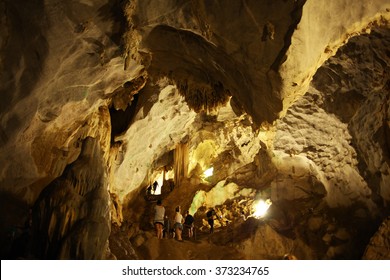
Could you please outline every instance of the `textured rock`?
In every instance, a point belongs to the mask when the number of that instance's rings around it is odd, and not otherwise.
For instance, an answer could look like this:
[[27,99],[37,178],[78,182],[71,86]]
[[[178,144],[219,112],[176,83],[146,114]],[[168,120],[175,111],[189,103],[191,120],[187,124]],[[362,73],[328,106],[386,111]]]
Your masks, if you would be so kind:
[[[127,236],[122,234],[122,229],[115,226],[112,226],[109,241],[109,245],[111,257],[112,258],[123,260],[124,259],[138,259],[138,257],[134,249]],[[104,259],[108,259],[107,255]]]
[[347,43],[350,38],[359,34],[370,32],[372,28],[377,26],[386,25],[390,18],[388,3],[384,1],[361,2],[350,0],[332,1],[324,0],[318,1],[306,1],[302,9],[300,22],[297,25],[285,55],[285,60],[281,63],[279,71],[281,78],[281,86],[280,91],[284,104],[283,109],[287,110],[291,104],[307,91],[313,76],[326,60],[335,54],[339,47]]
[[[96,137],[94,115],[104,119],[99,108],[103,106],[107,107],[111,93],[128,81],[138,77],[142,66],[133,65],[124,71],[124,61],[121,56],[119,43],[115,39],[114,21],[110,13],[109,1],[99,0],[92,3],[81,1],[66,2],[56,1],[44,1],[35,0],[26,4],[25,1],[5,1],[2,17],[7,24],[4,27],[7,40],[2,41],[1,50],[1,86],[0,90],[5,101],[1,103],[0,113],[1,149],[0,160],[2,167],[0,180],[2,188],[21,196],[30,204],[34,202],[42,188],[55,178],[61,175],[66,165],[75,160],[79,152],[79,141],[88,136]],[[105,128],[110,132],[110,125]]]
[[388,133],[389,123],[385,121],[389,119],[388,66],[390,62],[389,57],[385,50],[390,46],[388,29],[379,28],[374,30],[371,34],[350,39],[348,44],[340,50],[337,56],[331,58],[318,72],[314,78],[313,83],[323,94],[324,100],[323,106],[325,110],[335,114],[345,123],[349,123],[348,130],[353,138],[352,143],[358,153],[359,167],[362,175],[372,190],[375,197],[388,201],[389,191],[388,175],[389,165]]
[[[350,144],[351,138],[345,124],[316,105],[316,101],[321,103],[321,96],[317,94],[308,93],[289,110],[284,118],[277,126],[277,131],[274,146],[275,150],[283,149],[281,154],[277,153],[274,160],[280,171],[287,179],[278,184],[286,187],[294,184],[298,177],[302,178],[302,174],[307,173],[306,183],[310,186],[321,185],[326,189],[327,195],[326,199],[330,206],[348,206],[357,200],[362,200],[369,208],[374,206],[369,200],[371,192],[363,178],[359,174],[356,150]],[[295,182],[288,184],[288,180]],[[286,194],[292,198],[293,196]]]
[[321,217],[311,217],[308,221],[308,226],[310,231],[317,232],[321,227],[323,223],[323,221]]

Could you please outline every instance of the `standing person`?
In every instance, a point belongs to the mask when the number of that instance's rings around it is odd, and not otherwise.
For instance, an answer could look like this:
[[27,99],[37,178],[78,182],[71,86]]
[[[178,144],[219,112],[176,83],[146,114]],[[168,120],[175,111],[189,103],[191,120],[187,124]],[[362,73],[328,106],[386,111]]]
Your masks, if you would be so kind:
[[153,186],[153,193],[155,196],[156,192],[158,186],[158,182],[156,181],[154,181]]
[[188,236],[190,239],[193,235],[194,219],[194,217],[190,214],[188,210],[187,209],[185,217],[184,226],[188,231]]
[[154,209],[155,211],[154,219],[154,223],[156,231],[156,234],[158,239],[162,239],[163,237],[163,229],[164,223],[165,209],[162,205],[162,203],[160,199],[159,201],[158,199],[157,204]]
[[174,220],[175,224],[174,223],[175,233],[176,238],[178,241],[182,241],[182,236],[183,224],[184,220],[183,217],[180,212],[181,211],[181,207],[179,206],[176,207],[176,212]]
[[213,233],[214,231],[214,218],[215,212],[213,208],[211,208],[206,214],[208,221],[208,222],[210,226],[210,233]]

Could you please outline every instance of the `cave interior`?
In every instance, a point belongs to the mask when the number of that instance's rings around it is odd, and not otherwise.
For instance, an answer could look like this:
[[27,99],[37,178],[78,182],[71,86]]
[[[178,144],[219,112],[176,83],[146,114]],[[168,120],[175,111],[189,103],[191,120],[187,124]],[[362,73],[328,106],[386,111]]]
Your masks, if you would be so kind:
[[[390,259],[390,2],[383,0],[266,0],[262,1],[154,0],[78,0],[68,1],[46,0],[2,0],[0,4],[1,35],[0,42],[0,90],[2,98],[0,105],[0,227],[2,259],[169,259],[197,260],[216,259],[282,259],[288,257],[305,260]],[[189,238],[183,231],[184,242],[179,242],[169,233],[161,240],[157,238],[153,223],[154,208],[158,200],[162,200],[166,217],[172,221],[177,205],[194,216],[195,235]],[[215,209],[214,233],[210,233],[206,212]]]

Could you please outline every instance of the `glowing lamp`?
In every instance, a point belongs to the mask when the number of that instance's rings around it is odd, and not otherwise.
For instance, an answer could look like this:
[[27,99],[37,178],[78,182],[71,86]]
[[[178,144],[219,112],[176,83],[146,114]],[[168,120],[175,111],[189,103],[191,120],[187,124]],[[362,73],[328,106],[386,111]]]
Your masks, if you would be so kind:
[[255,218],[260,218],[264,216],[269,208],[272,204],[271,200],[269,199],[265,200],[267,201],[261,200],[260,200],[255,204],[254,208],[254,212],[252,216],[257,217]]
[[213,172],[214,168],[212,167],[204,171],[203,176],[204,174],[204,178],[207,178],[213,175]]

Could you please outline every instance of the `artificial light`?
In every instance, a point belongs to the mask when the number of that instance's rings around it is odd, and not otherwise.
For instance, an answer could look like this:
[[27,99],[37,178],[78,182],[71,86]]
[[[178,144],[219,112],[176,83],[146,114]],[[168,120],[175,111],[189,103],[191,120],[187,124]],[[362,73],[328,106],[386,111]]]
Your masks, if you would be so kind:
[[260,200],[255,204],[254,208],[254,212],[252,216],[257,217],[255,218],[260,218],[264,216],[271,205],[272,203],[270,199],[265,200],[267,201],[261,200]]
[[204,174],[204,178],[207,178],[213,175],[213,172],[214,168],[212,167],[204,171],[203,176]]

